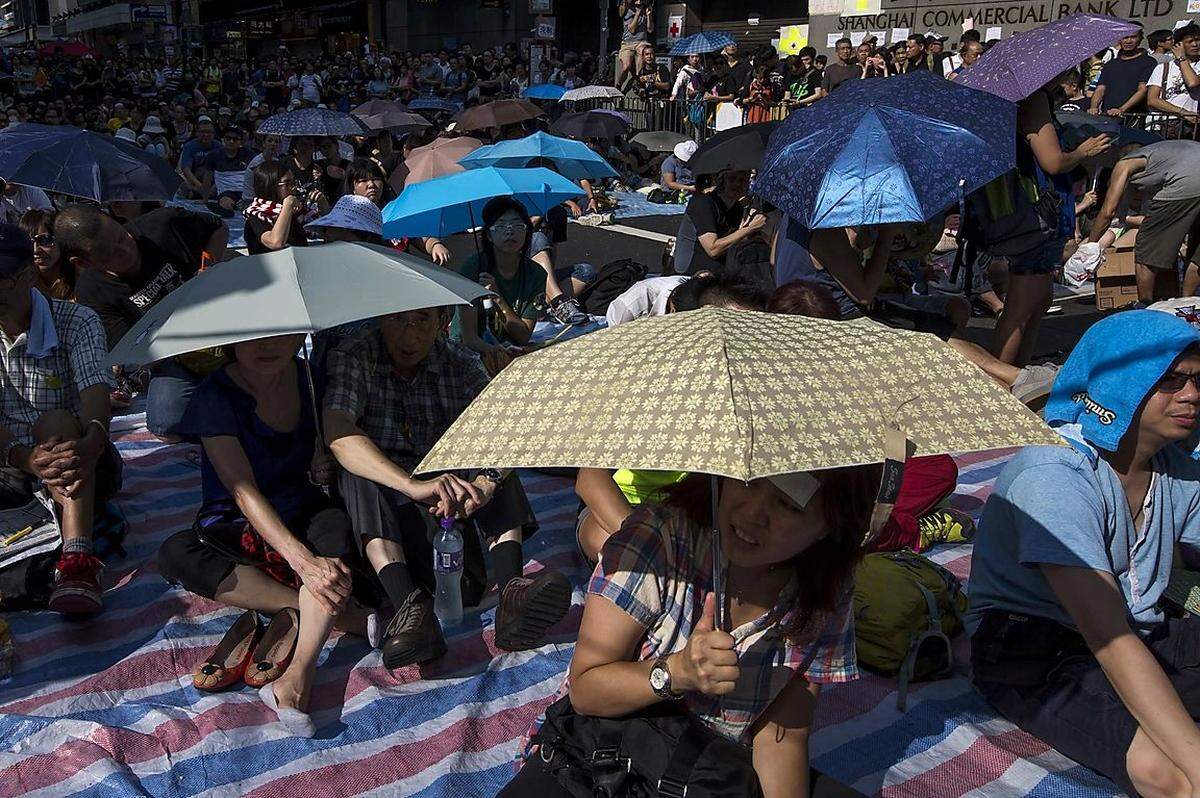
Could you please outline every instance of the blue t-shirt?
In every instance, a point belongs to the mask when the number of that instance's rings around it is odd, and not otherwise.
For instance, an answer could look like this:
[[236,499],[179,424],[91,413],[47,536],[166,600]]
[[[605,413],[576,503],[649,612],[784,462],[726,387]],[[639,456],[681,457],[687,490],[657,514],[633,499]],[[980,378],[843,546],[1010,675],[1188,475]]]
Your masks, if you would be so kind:
[[178,167],[190,169],[194,171],[199,167],[203,166],[206,158],[209,153],[222,149],[223,145],[216,138],[206,147],[202,145],[198,139],[193,138],[184,144],[181,151]]
[[1140,532],[1134,526],[1125,493],[1115,472],[1082,437],[1079,425],[1063,425],[1056,430],[1076,445],[1069,447],[1036,446],[1023,449],[1006,465],[984,510],[974,548],[967,627],[973,632],[983,611],[1000,610],[1042,617],[1076,628],[1037,566],[1044,564],[1078,567],[1112,573],[1124,594],[1132,627],[1143,635],[1164,619],[1157,605],[1170,579],[1175,543],[1200,547],[1200,465],[1178,446],[1170,445],[1153,457],[1155,475],[1148,494]]
[[[295,430],[279,431],[269,426],[255,413],[256,401],[234,382],[225,368],[218,369],[200,385],[191,399],[179,427],[180,434],[193,441],[206,437],[229,436],[236,438],[241,445],[251,466],[256,485],[279,515],[287,522],[323,501],[323,493],[310,482],[308,474],[314,456],[316,431],[308,384],[303,365],[298,359],[296,365],[300,405],[300,420]],[[201,452],[202,497],[201,518],[240,512],[229,491],[221,480],[206,454]]]
[[674,181],[682,185],[695,186],[695,181],[694,175],[684,162],[680,161],[676,156],[672,154],[663,161],[660,171],[662,175],[669,173],[674,174]]

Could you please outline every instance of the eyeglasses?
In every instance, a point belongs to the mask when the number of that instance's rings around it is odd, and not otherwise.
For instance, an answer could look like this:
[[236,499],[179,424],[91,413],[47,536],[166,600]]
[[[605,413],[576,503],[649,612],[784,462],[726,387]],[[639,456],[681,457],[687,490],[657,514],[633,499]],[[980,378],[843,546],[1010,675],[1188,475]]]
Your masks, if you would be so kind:
[[55,237],[51,234],[40,234],[32,236],[33,243],[37,246],[46,247],[53,246],[55,243]]
[[1190,381],[1196,389],[1200,391],[1200,373],[1191,375],[1180,372],[1172,371],[1163,376],[1157,384],[1157,388],[1160,392],[1173,394],[1178,392],[1184,388]]
[[508,233],[510,232],[523,233],[528,229],[528,225],[523,222],[502,222],[491,225],[490,230],[495,233]]

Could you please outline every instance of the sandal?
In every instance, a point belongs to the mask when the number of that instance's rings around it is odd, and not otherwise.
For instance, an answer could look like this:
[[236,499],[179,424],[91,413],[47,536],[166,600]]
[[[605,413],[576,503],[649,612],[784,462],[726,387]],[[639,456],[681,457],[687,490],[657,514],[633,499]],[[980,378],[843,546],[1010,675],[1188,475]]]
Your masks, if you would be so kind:
[[286,608],[273,616],[262,637],[255,648],[251,657],[251,664],[245,671],[244,680],[247,685],[256,688],[260,688],[278,678],[285,672],[293,656],[298,636],[299,617],[296,609]]
[[257,612],[247,610],[234,623],[206,659],[197,665],[192,674],[193,685],[196,689],[209,692],[220,691],[243,679],[251,659],[251,654],[262,631]]

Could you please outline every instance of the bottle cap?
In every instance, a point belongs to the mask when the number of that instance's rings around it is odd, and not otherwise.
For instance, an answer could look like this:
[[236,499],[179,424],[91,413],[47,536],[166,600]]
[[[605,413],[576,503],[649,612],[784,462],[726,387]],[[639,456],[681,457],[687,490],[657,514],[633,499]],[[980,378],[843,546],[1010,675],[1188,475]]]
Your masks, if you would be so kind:
[[455,519],[452,517],[445,517],[439,520],[440,527],[444,530],[448,530],[452,528],[455,523]]

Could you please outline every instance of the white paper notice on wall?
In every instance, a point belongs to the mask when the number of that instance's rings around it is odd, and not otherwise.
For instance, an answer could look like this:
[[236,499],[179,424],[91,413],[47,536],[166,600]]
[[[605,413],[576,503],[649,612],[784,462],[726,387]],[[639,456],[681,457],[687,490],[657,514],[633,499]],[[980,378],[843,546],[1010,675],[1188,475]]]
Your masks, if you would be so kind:
[[998,40],[1002,38],[1002,27],[997,26],[987,28],[985,36],[983,38],[984,41]]
[[850,33],[851,44],[856,47],[863,42],[867,35],[867,31],[856,31]]
[[967,18],[962,22],[961,29],[964,32],[971,30],[973,30],[975,26],[973,18]]
[[870,35],[876,39],[877,45],[881,46],[886,44],[887,31],[871,31]]
[[827,33],[827,49],[834,49],[837,41],[844,37],[841,32]]
[[896,43],[907,40],[910,33],[910,28],[893,28],[891,32],[891,42]]

